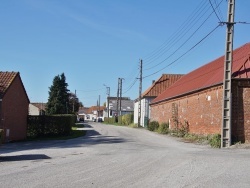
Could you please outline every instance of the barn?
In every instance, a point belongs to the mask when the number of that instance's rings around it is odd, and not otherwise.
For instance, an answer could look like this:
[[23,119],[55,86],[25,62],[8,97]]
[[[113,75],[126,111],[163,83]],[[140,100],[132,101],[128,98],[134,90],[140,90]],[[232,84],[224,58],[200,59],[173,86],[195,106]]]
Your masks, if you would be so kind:
[[[168,122],[171,129],[187,128],[190,134],[191,133],[202,135],[221,133],[222,121],[222,111],[224,68],[224,56],[223,56],[187,74],[182,77],[151,102],[151,121],[158,121],[159,123]],[[233,142],[250,142],[250,42],[233,51],[232,78],[232,131],[231,136]]]

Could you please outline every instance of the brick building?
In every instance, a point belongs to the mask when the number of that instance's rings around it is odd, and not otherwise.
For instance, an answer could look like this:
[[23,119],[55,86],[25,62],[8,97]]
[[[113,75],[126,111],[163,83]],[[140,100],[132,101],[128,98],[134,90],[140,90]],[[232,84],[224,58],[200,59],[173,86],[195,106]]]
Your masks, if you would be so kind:
[[[207,135],[208,134],[221,133],[222,119],[222,107],[223,87],[224,65],[224,56],[219,58],[185,75],[167,89],[155,99],[151,102],[151,121],[165,122],[169,122],[171,129],[182,126],[187,127],[190,133],[201,134]],[[232,78],[232,141],[250,141],[250,42],[233,51]]]
[[[150,105],[151,101],[164,91],[170,86],[183,76],[182,74],[162,74],[162,76],[157,80],[152,82],[152,84],[147,90],[142,93],[141,100],[141,111],[140,126],[145,127],[147,127],[148,123],[148,121],[150,118]],[[134,123],[138,123],[138,113],[139,103],[139,99],[137,99],[135,100],[134,109]]]
[[4,141],[14,141],[26,139],[27,120],[29,103],[29,99],[26,92],[20,76],[19,72],[0,72],[0,129],[4,129]]

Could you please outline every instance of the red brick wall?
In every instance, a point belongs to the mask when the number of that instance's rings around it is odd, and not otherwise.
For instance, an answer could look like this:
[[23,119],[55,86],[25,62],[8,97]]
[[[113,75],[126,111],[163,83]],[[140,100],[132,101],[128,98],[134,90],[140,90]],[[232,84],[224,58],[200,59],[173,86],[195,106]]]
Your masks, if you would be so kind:
[[232,89],[233,95],[233,101],[232,106],[233,110],[232,117],[233,118],[232,125],[232,132],[233,140],[238,141],[246,142],[250,142],[250,81],[245,79],[240,79],[236,80],[233,80],[233,85]]
[[28,109],[29,102],[26,95],[25,91],[23,88],[21,80],[19,76],[17,76],[14,80],[4,96],[2,102],[2,114],[3,118],[1,126],[3,127],[5,131],[5,136],[6,134],[6,130],[9,129],[10,133],[9,138],[5,138],[10,141],[17,140],[22,140],[26,138],[27,121]]
[[[222,102],[223,90],[222,86],[218,86],[210,89],[180,98],[157,104],[151,106],[151,115],[150,120],[153,121],[154,120],[160,123],[165,122],[170,122],[170,128],[174,128],[175,122],[173,117],[176,116],[178,122],[184,124],[185,121],[187,121],[189,126],[189,132],[197,134],[212,134],[217,133],[221,134],[222,112]],[[232,83],[232,136],[233,142],[235,141],[250,142],[250,81],[246,79],[235,79]]]
[[174,128],[175,125],[174,116],[177,118],[179,126],[185,122],[188,122],[189,130],[190,133],[201,134],[207,134],[220,133],[221,127],[222,111],[221,107],[222,99],[222,87],[214,87],[216,88],[206,90],[195,94],[190,95],[174,100],[168,101],[159,105],[151,105],[151,121],[154,120],[158,121],[159,123],[166,122],[170,121],[170,127]]

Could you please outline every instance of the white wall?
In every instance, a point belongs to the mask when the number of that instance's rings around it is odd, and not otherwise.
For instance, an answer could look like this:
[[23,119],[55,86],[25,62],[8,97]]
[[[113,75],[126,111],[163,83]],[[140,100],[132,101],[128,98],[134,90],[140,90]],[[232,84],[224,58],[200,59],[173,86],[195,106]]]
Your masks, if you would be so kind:
[[40,111],[39,108],[38,108],[32,104],[29,104],[29,115],[40,115],[39,112]]
[[[141,120],[140,125],[144,127],[145,127],[145,125],[144,118],[146,117],[150,118],[150,108],[149,103],[150,103],[152,99],[144,98],[141,101],[141,118],[140,122]],[[135,124],[138,123],[138,110],[139,102],[136,102],[134,105],[134,122]]]

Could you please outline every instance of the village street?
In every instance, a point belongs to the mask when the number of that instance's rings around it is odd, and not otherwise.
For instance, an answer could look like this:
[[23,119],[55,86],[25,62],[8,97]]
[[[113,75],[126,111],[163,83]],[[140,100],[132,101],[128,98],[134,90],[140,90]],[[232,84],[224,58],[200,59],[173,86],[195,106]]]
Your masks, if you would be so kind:
[[137,187],[141,188],[150,187],[219,187],[250,187],[250,149],[213,149],[207,146],[181,142],[179,139],[151,132],[143,129],[139,129],[101,124],[91,122],[86,125],[87,133],[85,137],[69,140],[12,143],[1,146],[0,155],[0,187],[8,188],[51,187],[65,188],[100,187],[114,188],[121,187]]

